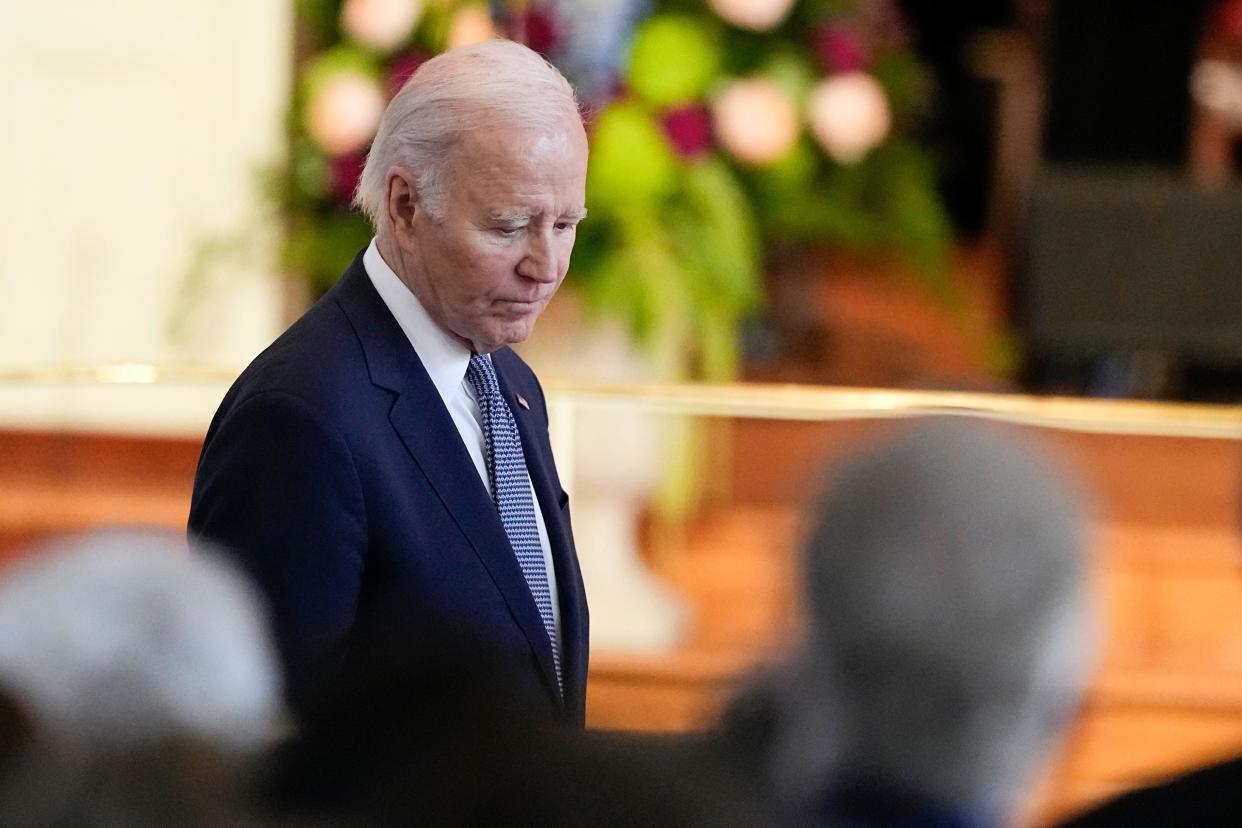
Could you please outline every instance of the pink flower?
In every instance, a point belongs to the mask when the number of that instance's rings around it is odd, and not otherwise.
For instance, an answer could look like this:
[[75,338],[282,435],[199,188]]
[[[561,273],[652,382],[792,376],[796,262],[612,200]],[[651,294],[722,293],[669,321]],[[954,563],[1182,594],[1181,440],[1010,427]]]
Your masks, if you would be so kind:
[[870,49],[864,40],[855,32],[841,25],[824,24],[813,27],[811,35],[812,47],[826,73],[833,74],[865,70],[871,61]]
[[710,150],[712,146],[712,122],[710,113],[704,106],[692,104],[667,110],[661,115],[661,124],[668,139],[678,153],[684,158],[693,158]]
[[395,57],[388,66],[385,79],[385,86],[389,100],[395,96],[421,64],[428,59],[426,55],[416,50],[412,50],[401,54]]
[[328,163],[328,188],[330,197],[339,204],[347,205],[351,202],[365,164],[366,151],[359,151],[339,156],[331,157]]

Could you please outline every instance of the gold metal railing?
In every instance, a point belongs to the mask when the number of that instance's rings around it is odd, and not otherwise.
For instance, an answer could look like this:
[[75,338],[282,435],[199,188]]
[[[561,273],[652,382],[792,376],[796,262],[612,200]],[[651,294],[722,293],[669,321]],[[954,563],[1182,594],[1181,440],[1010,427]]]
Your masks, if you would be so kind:
[[1076,431],[1234,439],[1242,439],[1242,406],[1193,404],[986,393],[743,383],[728,385],[604,385],[548,383],[547,392],[551,400],[570,399],[575,407],[630,407],[655,412],[691,415],[821,421],[827,420],[897,418],[938,414],[976,416],[1022,424]]
[[[937,414],[972,416],[1060,430],[1179,437],[1242,439],[1242,406],[1054,397],[992,393],[738,383],[725,385],[675,384],[619,384],[569,383],[552,380],[545,385],[553,418],[567,426],[580,410],[608,408],[690,416],[752,418],[814,421],[898,418]],[[237,368],[195,364],[159,365],[135,362],[122,363],[0,366],[0,388],[27,385],[146,385],[229,384],[238,374]]]

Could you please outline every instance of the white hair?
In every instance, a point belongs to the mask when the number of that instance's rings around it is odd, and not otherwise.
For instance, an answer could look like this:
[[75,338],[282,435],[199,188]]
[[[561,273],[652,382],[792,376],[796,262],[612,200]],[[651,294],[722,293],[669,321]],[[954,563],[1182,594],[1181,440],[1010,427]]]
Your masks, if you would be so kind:
[[500,125],[516,129],[563,131],[567,122],[582,123],[572,87],[560,72],[528,47],[505,39],[450,50],[423,63],[388,105],[371,148],[353,202],[367,216],[377,231],[387,222],[387,186],[390,171],[396,166],[412,173],[420,200],[433,216],[443,216],[449,161],[464,135],[481,127]]
[[963,418],[934,418],[916,423],[862,453],[842,469],[819,503],[805,553],[811,636],[808,651],[789,684],[785,704],[792,718],[774,773],[793,791],[823,788],[826,779],[808,776],[819,755],[838,763],[838,785],[903,792],[921,801],[1006,816],[1082,689],[1093,639],[1083,580],[1084,514],[1076,486],[1039,448],[1010,428]]
[[172,738],[192,738],[230,750],[259,749],[271,735],[281,713],[280,671],[260,600],[243,575],[224,559],[204,552],[188,553],[184,535],[116,530],[91,534],[50,547],[7,569],[0,581],[0,684],[33,713],[38,726],[48,737],[72,740],[90,751],[139,748]]

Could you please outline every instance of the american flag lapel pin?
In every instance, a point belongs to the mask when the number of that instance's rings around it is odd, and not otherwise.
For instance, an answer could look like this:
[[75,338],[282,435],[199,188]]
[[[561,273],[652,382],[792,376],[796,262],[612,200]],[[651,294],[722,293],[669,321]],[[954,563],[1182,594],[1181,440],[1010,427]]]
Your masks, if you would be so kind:
[[530,410],[530,406],[527,400],[520,394],[516,394],[516,400],[520,407],[526,410]]

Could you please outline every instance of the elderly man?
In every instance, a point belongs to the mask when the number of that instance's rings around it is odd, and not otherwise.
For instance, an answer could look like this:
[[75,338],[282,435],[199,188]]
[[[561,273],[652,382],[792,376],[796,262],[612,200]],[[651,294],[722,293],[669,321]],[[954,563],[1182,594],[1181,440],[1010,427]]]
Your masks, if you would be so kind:
[[361,643],[391,636],[420,642],[407,658],[440,663],[468,661],[492,675],[503,698],[580,724],[584,717],[588,630],[586,601],[572,537],[567,502],[552,460],[543,392],[530,368],[506,346],[525,339],[566,274],[584,201],[588,146],[573,91],[558,72],[523,45],[498,41],[448,52],[425,63],[388,106],[368,159],[355,201],[373,222],[377,235],[328,293],[246,369],[224,399],[207,433],[195,483],[189,530],[235,549],[270,600],[294,705],[306,706]]
[[988,826],[1009,824],[1031,779],[1078,700],[1088,668],[1094,637],[1083,577],[1085,517],[1076,485],[1030,435],[998,424],[955,418],[929,418],[888,434],[842,465],[818,503],[804,553],[809,634],[794,661],[737,704],[731,730],[763,733],[759,749],[774,796],[799,824]]
[[38,548],[0,573],[0,824],[7,825],[211,825],[236,823],[234,793],[255,753],[267,748],[281,721],[279,669],[259,598],[245,577],[207,548],[188,556],[185,539],[162,531],[100,530]]

